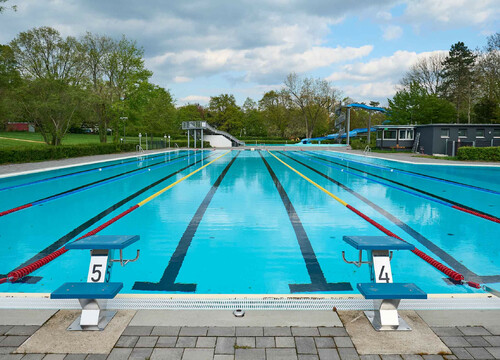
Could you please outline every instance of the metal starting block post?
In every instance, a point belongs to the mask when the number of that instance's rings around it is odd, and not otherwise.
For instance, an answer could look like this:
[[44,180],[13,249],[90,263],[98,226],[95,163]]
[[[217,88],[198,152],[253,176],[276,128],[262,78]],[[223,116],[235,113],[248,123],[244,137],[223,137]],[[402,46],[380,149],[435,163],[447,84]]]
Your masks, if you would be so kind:
[[[112,266],[114,262],[118,262],[123,266],[130,262],[134,262],[139,258],[140,250],[138,250],[135,259],[123,259],[123,249],[134,243],[140,239],[140,235],[94,235],[76,241],[67,245],[66,248],[71,249],[90,250],[91,257],[88,275],[86,283],[65,283],[51,294],[51,299],[78,299],[82,308],[82,314],[69,326],[68,330],[103,330],[116,313],[116,311],[102,311],[106,306],[107,300],[114,298],[123,287],[123,283],[114,283],[110,282]],[[113,259],[115,250],[119,250],[120,255],[118,259]]]
[[[424,292],[413,283],[393,283],[393,277],[390,263],[394,250],[413,250],[414,246],[406,242],[390,236],[344,236],[343,240],[350,245],[359,251],[359,261],[350,261],[346,260],[344,250],[342,256],[345,262],[356,265],[358,268],[363,264],[369,264],[371,283],[361,283],[357,286],[361,294],[367,299],[373,299],[374,303],[375,311],[365,311],[365,314],[376,331],[395,330],[411,330],[407,323],[398,314],[397,309],[401,299],[426,299],[428,295]],[[368,261],[362,261],[362,250],[367,252]]]

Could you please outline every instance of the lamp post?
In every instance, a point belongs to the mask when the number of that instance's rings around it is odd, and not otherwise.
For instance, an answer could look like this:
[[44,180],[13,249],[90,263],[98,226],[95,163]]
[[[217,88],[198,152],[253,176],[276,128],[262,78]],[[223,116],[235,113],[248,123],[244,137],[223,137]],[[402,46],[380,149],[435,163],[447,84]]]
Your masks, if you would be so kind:
[[128,117],[120,117],[120,120],[124,121],[123,122],[123,140],[125,143],[125,120],[128,120]]
[[170,138],[171,138],[169,134],[168,136],[168,146],[170,149]]
[[166,147],[166,141],[167,137],[165,133],[164,135],[164,147]]
[[139,145],[142,149],[142,140],[141,142],[142,138],[142,134],[140,133],[139,133]]

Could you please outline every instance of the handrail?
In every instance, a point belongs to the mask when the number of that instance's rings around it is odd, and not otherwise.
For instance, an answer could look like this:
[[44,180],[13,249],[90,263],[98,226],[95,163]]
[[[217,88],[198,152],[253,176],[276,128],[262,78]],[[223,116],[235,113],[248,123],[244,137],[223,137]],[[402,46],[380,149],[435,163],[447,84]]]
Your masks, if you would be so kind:
[[371,149],[369,145],[366,145],[365,150],[364,148],[363,154],[366,156],[370,151],[371,153]]
[[212,126],[207,123],[205,128],[213,132],[224,136],[231,140],[233,142],[241,146],[244,146],[245,144],[245,143],[228,133],[224,131],[213,128]]

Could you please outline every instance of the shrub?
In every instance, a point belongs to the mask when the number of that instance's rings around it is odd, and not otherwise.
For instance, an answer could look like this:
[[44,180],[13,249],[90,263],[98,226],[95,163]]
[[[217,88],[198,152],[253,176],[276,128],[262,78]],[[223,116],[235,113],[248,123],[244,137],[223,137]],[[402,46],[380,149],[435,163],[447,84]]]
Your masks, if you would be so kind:
[[460,147],[457,152],[457,156],[459,160],[470,160],[491,161],[500,161],[500,147]]
[[8,148],[0,149],[0,164],[11,163],[20,163],[27,162],[51,160],[84,156],[107,154],[131,151],[135,151],[136,144],[116,144],[91,144],[69,145],[38,147],[14,148]]

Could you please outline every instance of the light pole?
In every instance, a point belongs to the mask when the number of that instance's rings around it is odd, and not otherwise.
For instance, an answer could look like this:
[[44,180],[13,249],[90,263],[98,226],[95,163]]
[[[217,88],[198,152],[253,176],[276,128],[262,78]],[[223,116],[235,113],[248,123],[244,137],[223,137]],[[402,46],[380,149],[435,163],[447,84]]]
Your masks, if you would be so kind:
[[128,120],[128,117],[120,117],[120,120],[124,121],[123,122],[123,140],[125,143],[125,120]]
[[169,134],[168,136],[168,148],[170,148],[170,138],[171,138]]
[[139,145],[142,149],[142,140],[141,142],[142,138],[142,133],[139,133]]
[[166,141],[167,137],[165,133],[164,135],[164,147],[166,147]]

